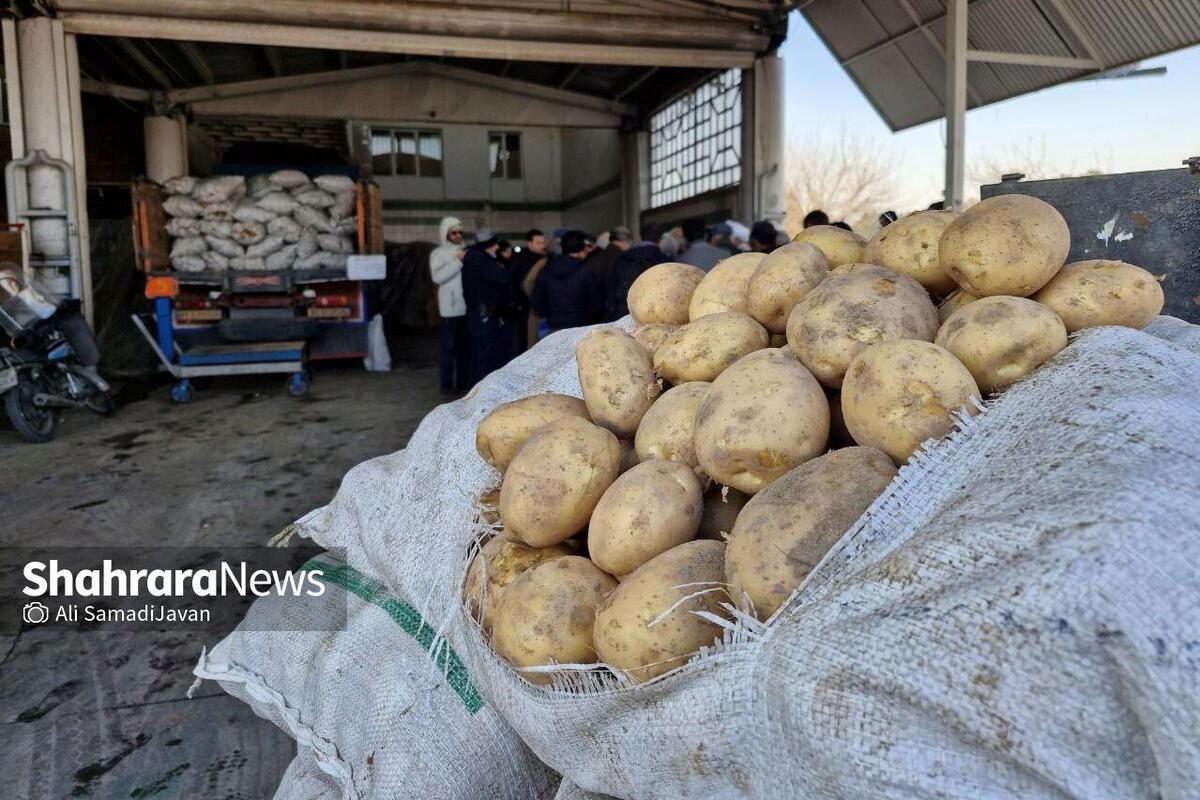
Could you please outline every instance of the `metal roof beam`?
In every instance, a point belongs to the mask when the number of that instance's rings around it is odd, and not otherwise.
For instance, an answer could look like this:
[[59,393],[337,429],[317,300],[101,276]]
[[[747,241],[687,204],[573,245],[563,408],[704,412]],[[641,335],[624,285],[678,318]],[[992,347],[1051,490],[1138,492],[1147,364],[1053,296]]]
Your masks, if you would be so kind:
[[653,67],[648,69],[624,87],[619,93],[615,95],[614,99],[619,101],[634,91],[657,72],[659,68]]
[[205,84],[212,85],[216,80],[210,67],[196,46],[190,42],[179,41],[174,43],[191,67]]
[[1082,28],[1074,14],[1059,0],[1046,0],[1053,7],[1070,32],[1083,46],[1089,57],[1103,67],[1104,62],[1095,44]]
[[[943,13],[932,18],[926,22],[920,23],[880,42],[870,46],[848,57],[839,63],[844,67],[849,67],[858,61],[912,36],[930,29],[933,25],[946,19],[947,15]],[[968,4],[969,8],[985,4],[989,0],[969,0]]]
[[155,64],[129,39],[122,36],[113,40],[118,48],[126,55],[153,80],[165,89],[170,90],[174,85],[163,70]]
[[264,47],[263,52],[266,60],[272,74],[276,77],[282,76],[285,73],[282,65],[282,56],[278,48],[274,47]]
[[129,101],[151,103],[154,98],[155,93],[145,89],[134,87],[87,78],[80,78],[80,89],[84,92],[112,97]]
[[1069,69],[1094,70],[1100,69],[1101,65],[1093,59],[1086,59],[1045,55],[991,51],[977,50],[967,50],[967,59],[974,62],[995,63]]
[[556,88],[564,89],[569,85],[583,68],[583,64],[575,64],[568,72],[558,84]]

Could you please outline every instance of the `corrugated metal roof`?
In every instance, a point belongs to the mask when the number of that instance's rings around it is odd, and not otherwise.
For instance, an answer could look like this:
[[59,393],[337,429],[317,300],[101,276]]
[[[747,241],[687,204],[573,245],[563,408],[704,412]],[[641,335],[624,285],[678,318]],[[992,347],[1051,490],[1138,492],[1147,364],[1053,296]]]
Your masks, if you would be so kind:
[[[1065,68],[971,61],[968,71],[968,107],[978,107],[1200,43],[1200,0],[969,0],[968,41],[969,49],[1096,60],[1099,68]],[[801,12],[891,128],[900,130],[943,116],[945,24],[946,0],[812,0],[801,6]]]

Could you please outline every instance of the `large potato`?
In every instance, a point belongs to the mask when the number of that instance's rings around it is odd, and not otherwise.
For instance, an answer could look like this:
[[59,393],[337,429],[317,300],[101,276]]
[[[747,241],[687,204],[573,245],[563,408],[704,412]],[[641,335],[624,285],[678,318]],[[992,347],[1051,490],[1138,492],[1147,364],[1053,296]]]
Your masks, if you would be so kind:
[[851,363],[841,390],[843,416],[848,430],[858,444],[883,450],[898,464],[904,463],[923,441],[947,434],[954,426],[953,412],[964,408],[971,414],[977,413],[971,400],[981,395],[969,371],[947,350],[929,342],[912,340],[882,342],[863,350]]
[[817,225],[805,229],[792,238],[792,243],[808,243],[817,247],[824,255],[831,269],[846,264],[862,262],[866,240],[860,235],[832,225]]
[[959,289],[954,291],[945,298],[938,307],[939,324],[944,324],[954,312],[963,307],[978,300],[980,298],[962,289]]
[[953,353],[969,371],[983,392],[996,392],[1002,390],[1039,367],[1067,345],[1067,330],[1058,315],[1044,305],[1029,299],[1009,296],[984,297],[956,311],[939,330],[935,343]]
[[945,229],[955,218],[954,212],[929,210],[911,214],[879,230],[865,246],[862,260],[913,278],[934,295],[943,295],[958,287],[955,281],[942,269],[939,258],[939,241]]
[[680,325],[689,321],[689,306],[693,293],[705,276],[704,271],[694,266],[678,263],[666,263],[651,267],[641,274],[631,286],[627,296],[628,306],[635,322],[642,326],[657,323]]
[[760,253],[741,253],[722,260],[707,273],[691,297],[689,308],[689,321],[695,321],[708,314],[730,311],[746,313],[749,282],[751,277],[764,256]]
[[792,243],[778,248],[763,258],[751,277],[748,289],[747,306],[749,314],[772,333],[785,333],[788,316],[798,301],[826,278],[829,270],[828,263],[821,251],[809,243]]
[[618,578],[627,575],[655,556],[695,537],[702,516],[703,496],[701,484],[694,472],[684,464],[656,459],[639,464],[618,478],[607,490],[595,508],[589,524],[587,542],[589,555],[597,566]]
[[715,480],[749,494],[759,491],[789,469],[823,453],[828,438],[830,417],[827,399],[819,383],[788,350],[766,349],[745,356],[717,378],[697,412],[695,427],[695,447],[701,468]]
[[633,330],[632,337],[652,356],[660,344],[673,333],[679,329],[681,325],[661,323],[654,323],[640,326]]
[[694,444],[694,428],[696,413],[701,403],[708,394],[711,383],[698,381],[679,384],[665,392],[644,415],[635,437],[634,444],[639,461],[662,459],[679,462],[695,470],[699,470]]
[[979,297],[997,295],[1029,296],[1046,284],[1063,265],[1070,247],[1070,234],[1063,216],[1052,206],[1037,198],[1013,194],[988,198],[966,210],[945,229],[938,247],[941,266],[960,287]]
[[755,616],[765,621],[781,606],[833,546],[888,485],[897,472],[888,456],[876,448],[850,447],[831,452],[796,467],[750,499],[737,518],[725,552],[725,574],[735,601],[742,602],[743,593],[750,598]]
[[479,620],[484,629],[490,634],[495,611],[507,586],[522,573],[544,561],[573,554],[571,549],[561,544],[544,548],[533,548],[517,540],[511,533],[504,531],[484,544],[471,562],[464,585],[463,598],[472,616]]
[[1112,260],[1088,260],[1068,264],[1032,298],[1056,312],[1070,333],[1093,326],[1116,325],[1142,329],[1161,312],[1164,302],[1163,291],[1157,279],[1144,269],[1125,262]]
[[698,540],[682,544],[651,559],[628,576],[603,601],[596,616],[595,645],[599,659],[615,669],[622,670],[635,681],[643,682],[684,664],[700,648],[711,644],[722,636],[720,626],[695,615],[693,611],[706,611],[715,615],[727,616],[719,604],[729,599],[722,586],[724,579],[724,543],[708,540]]
[[576,346],[578,375],[587,409],[593,421],[623,438],[633,437],[644,413],[650,407],[661,391],[650,355],[630,336],[617,327],[596,329],[582,338]]
[[685,325],[665,340],[654,352],[653,368],[665,379],[674,384],[697,381],[712,381],[727,368],[744,355],[767,346],[769,337],[766,329],[745,313],[729,311],[712,313]]
[[506,528],[524,543],[534,547],[547,547],[562,542],[585,527],[596,504],[604,492],[617,476],[621,459],[621,449],[617,439],[611,432],[578,418],[568,418],[546,425],[533,434],[508,466],[502,482],[499,503],[500,514]]
[[900,339],[933,340],[938,327],[937,312],[925,289],[913,279],[878,266],[865,264],[850,264],[833,270],[827,279],[798,303],[788,320],[787,335],[789,346],[804,365],[826,386],[837,390],[851,360],[866,347],[879,342]]
[[[597,610],[603,600],[617,585],[617,581],[585,558],[578,556],[563,556],[541,563],[526,571],[509,584],[494,611],[492,642],[495,652],[518,668],[555,664],[587,664],[595,662],[594,629]],[[546,684],[551,682],[550,673],[528,672],[522,674],[533,683]]]
[[714,484],[704,495],[704,510],[696,537],[724,542],[733,529],[737,516],[748,501],[750,496],[735,489]]
[[581,399],[560,394],[548,393],[528,397],[500,405],[488,414],[478,426],[476,436],[476,449],[486,462],[503,472],[521,447],[535,431],[550,422],[567,417],[574,417],[590,421],[585,403]]

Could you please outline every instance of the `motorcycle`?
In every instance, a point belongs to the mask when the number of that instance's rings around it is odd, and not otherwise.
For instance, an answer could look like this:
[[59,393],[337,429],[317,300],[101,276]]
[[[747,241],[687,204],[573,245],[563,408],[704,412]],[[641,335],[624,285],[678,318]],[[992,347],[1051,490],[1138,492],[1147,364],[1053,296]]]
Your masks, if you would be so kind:
[[58,408],[85,408],[105,417],[115,412],[110,386],[97,372],[100,356],[95,337],[82,314],[78,300],[56,301],[53,296],[34,281],[25,286],[17,270],[0,270],[0,327],[11,339],[11,346],[0,346],[0,389],[6,414],[19,435],[28,442],[41,443],[53,440],[58,420]]

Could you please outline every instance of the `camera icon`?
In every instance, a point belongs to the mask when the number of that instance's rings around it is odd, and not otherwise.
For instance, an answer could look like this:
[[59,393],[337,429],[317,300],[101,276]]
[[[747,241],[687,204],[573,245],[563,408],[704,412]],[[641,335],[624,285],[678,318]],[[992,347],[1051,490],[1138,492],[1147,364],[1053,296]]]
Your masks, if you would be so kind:
[[25,622],[31,624],[41,624],[46,622],[49,618],[49,610],[46,605],[38,601],[33,601],[24,606],[22,612],[22,617]]

